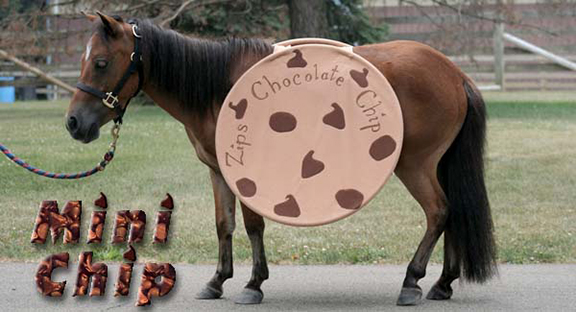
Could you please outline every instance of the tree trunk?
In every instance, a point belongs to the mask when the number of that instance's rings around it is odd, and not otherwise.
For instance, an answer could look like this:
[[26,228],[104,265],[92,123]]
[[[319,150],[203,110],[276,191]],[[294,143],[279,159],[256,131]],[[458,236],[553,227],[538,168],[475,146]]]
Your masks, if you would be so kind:
[[289,0],[289,9],[291,25],[291,34],[292,38],[311,37],[317,37],[324,38],[328,37],[328,30],[327,7],[326,0]]

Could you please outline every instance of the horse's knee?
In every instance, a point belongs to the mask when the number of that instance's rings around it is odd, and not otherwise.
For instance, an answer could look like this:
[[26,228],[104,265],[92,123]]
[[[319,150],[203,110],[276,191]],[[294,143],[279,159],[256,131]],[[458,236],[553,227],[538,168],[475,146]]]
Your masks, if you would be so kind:
[[224,239],[231,239],[232,235],[235,230],[236,226],[234,221],[232,219],[232,223],[230,220],[218,220],[216,224],[218,237]]

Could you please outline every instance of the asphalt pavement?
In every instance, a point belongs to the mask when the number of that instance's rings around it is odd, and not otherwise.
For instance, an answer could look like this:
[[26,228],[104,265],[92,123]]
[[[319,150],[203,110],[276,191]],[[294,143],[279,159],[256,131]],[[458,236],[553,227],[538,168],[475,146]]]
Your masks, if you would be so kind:
[[[207,301],[195,300],[194,296],[215,271],[215,265],[174,265],[177,274],[175,288],[165,297],[152,299],[152,306],[143,308],[134,306],[143,266],[138,264],[134,270],[129,297],[119,298],[113,296],[116,279],[118,275],[118,264],[108,264],[109,274],[105,297],[71,297],[76,279],[77,262],[71,262],[68,269],[57,269],[52,280],[59,281],[68,280],[64,295],[58,298],[43,297],[36,290],[34,279],[37,264],[4,262],[0,266],[0,311],[142,311],[146,310],[171,311],[374,311],[532,311],[576,311],[576,265],[501,265],[499,277],[484,285],[479,285],[453,282],[454,294],[450,301],[432,301],[424,299],[417,307],[399,307],[395,305],[405,271],[406,265],[339,265],[305,266],[275,265],[270,267],[270,279],[263,284],[264,299],[261,305],[244,306],[235,304],[232,298],[240,293],[250,274],[250,266],[235,266],[235,277],[224,284],[224,295],[222,299]],[[441,272],[441,265],[431,265],[426,276],[420,283],[425,295]]]

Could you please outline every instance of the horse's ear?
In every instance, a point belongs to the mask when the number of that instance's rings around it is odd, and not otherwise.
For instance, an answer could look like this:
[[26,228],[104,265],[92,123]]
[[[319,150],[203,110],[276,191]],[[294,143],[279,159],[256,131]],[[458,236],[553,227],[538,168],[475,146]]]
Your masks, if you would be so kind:
[[112,17],[106,15],[98,11],[96,12],[102,21],[103,24],[106,31],[109,35],[114,36],[120,33],[122,29],[119,21],[118,21]]
[[95,21],[98,17],[95,15],[86,13],[85,11],[81,11],[81,15],[82,14],[87,18],[88,18],[90,22],[91,22]]

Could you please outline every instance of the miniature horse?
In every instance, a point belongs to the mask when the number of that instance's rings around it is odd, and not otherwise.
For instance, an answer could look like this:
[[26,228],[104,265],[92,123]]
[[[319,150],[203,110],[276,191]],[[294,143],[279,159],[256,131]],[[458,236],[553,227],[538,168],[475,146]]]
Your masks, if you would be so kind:
[[[356,47],[354,51],[377,67],[389,81],[399,99],[404,119],[404,141],[395,173],[424,210],[427,221],[426,233],[408,267],[397,305],[413,305],[419,303],[423,292],[417,282],[425,276],[427,264],[439,237],[444,233],[444,264],[441,276],[427,295],[427,299],[448,300],[452,294],[451,282],[460,277],[475,282],[483,283],[496,273],[495,250],[492,219],[484,181],[483,156],[485,140],[485,105],[479,92],[468,77],[443,55],[429,46],[409,41],[395,41]],[[224,282],[233,275],[232,252],[232,235],[235,228],[236,199],[221,175],[215,149],[215,132],[217,117],[226,94],[243,73],[258,61],[272,52],[272,46],[260,40],[234,39],[218,42],[190,38],[154,25],[149,21],[141,20],[136,22],[142,57],[142,77],[136,72],[130,75],[119,95],[119,105],[122,110],[139,87],[163,109],[183,124],[199,159],[209,167],[215,202],[217,234],[219,243],[219,257],[216,273],[196,297],[200,299],[216,299],[222,296]],[[87,16],[95,28],[82,58],[81,83],[103,91],[110,90],[119,81],[131,62],[131,54],[136,45],[132,26],[116,16],[112,17],[100,13]],[[118,112],[103,105],[99,98],[88,92],[78,90],[73,96],[67,114],[67,128],[74,138],[87,143],[98,137],[100,127],[118,116]],[[253,254],[252,277],[235,302],[244,304],[261,303],[263,296],[261,285],[269,276],[263,241],[265,223],[262,217],[240,203]]]

